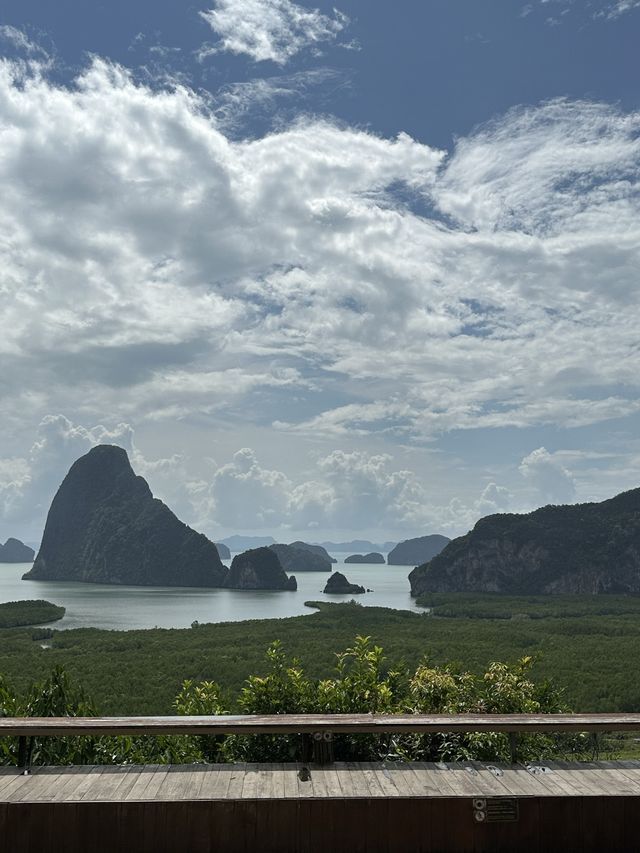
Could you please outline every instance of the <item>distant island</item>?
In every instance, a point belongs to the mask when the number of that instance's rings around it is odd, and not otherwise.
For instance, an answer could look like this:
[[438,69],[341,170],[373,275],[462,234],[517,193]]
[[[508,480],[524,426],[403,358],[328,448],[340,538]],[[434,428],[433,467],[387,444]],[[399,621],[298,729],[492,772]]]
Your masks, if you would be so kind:
[[7,539],[4,545],[0,544],[0,563],[20,563],[33,562],[35,555],[35,551],[24,543],[17,539],[11,537]]
[[373,552],[365,554],[353,554],[344,559],[345,564],[384,564],[385,560],[383,555],[377,552]]
[[332,557],[322,545],[315,544],[311,544],[298,540],[290,543],[290,547],[298,548],[320,556],[331,564],[337,563],[336,559]]
[[[305,547],[297,547],[293,545],[279,544],[274,544],[267,547],[276,554],[283,568],[287,572],[312,572],[310,571],[330,572],[332,567],[331,560],[328,556]],[[302,545],[305,543],[296,543],[296,545]]]
[[448,537],[437,534],[433,534],[406,540],[395,546],[388,554],[387,561],[389,565],[397,565],[416,566],[430,560],[442,551],[451,541]]
[[268,547],[261,547],[256,549],[250,549],[234,557],[225,582],[225,587],[233,589],[242,589],[287,590],[294,591],[298,588],[295,576],[288,577],[284,570],[276,553]]
[[62,619],[66,612],[65,608],[44,600],[24,600],[4,603],[0,604],[0,629],[38,625],[52,622]]
[[396,543],[389,541],[379,544],[373,543],[368,540],[355,539],[350,541],[338,542],[325,541],[320,544],[330,552],[348,553],[377,551],[386,553],[395,547]]
[[429,561],[413,570],[409,576],[412,596],[438,592],[492,592],[512,594],[555,594],[640,593],[640,489],[633,489],[603,502],[560,506],[547,506],[527,514],[496,514],[481,519],[469,533],[450,542],[444,550]]

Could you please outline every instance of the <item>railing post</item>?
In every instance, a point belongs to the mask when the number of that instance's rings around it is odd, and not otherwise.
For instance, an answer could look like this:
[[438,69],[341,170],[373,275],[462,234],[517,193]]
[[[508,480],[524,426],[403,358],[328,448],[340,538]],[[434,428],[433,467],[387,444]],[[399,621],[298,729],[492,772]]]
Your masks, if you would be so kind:
[[33,738],[24,735],[19,737],[18,748],[18,766],[22,771],[23,775],[30,775],[30,767],[33,744]]
[[334,760],[333,739],[333,734],[329,731],[317,732],[313,734],[313,763],[320,765],[332,764]]
[[302,762],[320,765],[332,764],[334,760],[333,741],[333,734],[329,731],[324,732],[315,732],[312,734],[306,733],[302,734]]
[[517,763],[518,757],[518,732],[510,732],[509,735],[510,749],[511,763],[513,764]]

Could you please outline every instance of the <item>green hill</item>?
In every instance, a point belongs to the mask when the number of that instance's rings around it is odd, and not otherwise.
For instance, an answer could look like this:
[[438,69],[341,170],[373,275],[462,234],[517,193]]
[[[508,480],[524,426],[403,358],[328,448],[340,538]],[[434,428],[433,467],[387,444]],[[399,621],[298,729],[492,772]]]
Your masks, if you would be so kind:
[[439,555],[413,570],[409,576],[413,596],[437,592],[494,592],[515,595],[559,593],[577,594],[620,593],[640,593],[640,489],[633,489],[601,503],[589,503],[566,506],[547,506],[528,514],[496,514],[481,519],[469,533],[450,542]]

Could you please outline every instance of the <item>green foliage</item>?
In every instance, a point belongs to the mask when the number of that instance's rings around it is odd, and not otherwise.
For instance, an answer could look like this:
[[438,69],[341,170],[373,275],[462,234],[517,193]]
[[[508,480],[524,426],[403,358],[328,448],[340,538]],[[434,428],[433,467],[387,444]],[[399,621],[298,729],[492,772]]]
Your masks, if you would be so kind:
[[11,628],[32,625],[57,621],[65,616],[65,608],[43,600],[25,600],[21,601],[9,602],[0,604],[0,628]]
[[[430,589],[452,590],[466,585],[463,566],[470,553],[482,553],[485,579],[490,576],[501,592],[513,594],[535,594],[552,587],[561,579],[565,589],[597,589],[601,592],[624,592],[635,587],[638,563],[637,555],[640,538],[640,489],[633,489],[604,502],[557,506],[546,506],[527,514],[495,514],[481,518],[467,535],[456,538],[441,552],[411,573],[412,592],[418,595]],[[505,559],[510,571],[504,572]]]
[[[197,716],[202,715],[224,715],[230,713],[221,697],[220,687],[213,681],[205,681],[195,685],[192,680],[185,680],[174,702],[174,708],[179,715]],[[222,747],[225,739],[221,737],[208,735],[194,736],[188,739],[191,748],[197,750],[198,756],[197,760],[212,762],[223,760]]]
[[[245,714],[259,714],[310,713],[316,710],[314,686],[304,674],[297,660],[288,661],[281,642],[275,640],[269,647],[266,654],[268,670],[264,676],[250,675],[238,698],[238,709]],[[225,740],[224,755],[229,761],[290,761],[298,758],[299,738],[283,735],[261,735],[253,737],[231,736]]]
[[417,598],[417,604],[422,607],[429,608],[433,616],[449,618],[490,619],[549,619],[579,618],[586,616],[603,616],[640,615],[640,596],[630,595],[562,595],[510,596],[494,593],[428,593]]
[[[539,618],[480,618],[461,616],[438,618],[438,604],[471,606],[474,596],[434,596],[437,615],[324,602],[322,609],[302,617],[202,625],[195,629],[116,631],[85,629],[52,632],[51,648],[43,648],[31,638],[33,629],[0,630],[0,669],[20,692],[26,692],[32,680],[44,680],[53,666],[60,665],[83,686],[104,714],[171,714],[175,696],[185,678],[195,683],[210,681],[219,684],[224,702],[230,708],[250,675],[262,672],[265,648],[277,637],[310,679],[331,679],[335,673],[335,650],[351,647],[355,636],[371,636],[373,645],[382,646],[393,670],[401,660],[413,671],[427,657],[438,668],[459,660],[468,671],[480,676],[490,660],[516,660],[524,655],[541,656],[535,668],[539,678],[549,678],[565,687],[567,704],[582,712],[640,711],[640,597],[598,596],[561,597],[568,612],[560,617],[553,614]],[[498,596],[508,612],[522,612],[522,600],[511,609],[513,599]],[[593,607],[616,609],[611,613],[584,612]],[[556,606],[550,596],[534,606]],[[574,617],[572,607],[583,615]]]
[[[33,717],[74,716],[94,716],[96,712],[94,705],[61,667],[55,666],[48,676],[42,682],[33,684],[25,696],[20,696],[0,675],[0,715],[5,716],[29,716]],[[82,764],[90,761],[94,753],[94,739],[85,737],[55,738],[32,738],[31,747],[32,764]],[[18,738],[2,738],[0,744],[0,754],[3,763],[16,763],[18,754]]]
[[[425,661],[411,674],[403,667],[388,669],[382,647],[373,644],[370,637],[357,636],[353,645],[335,656],[334,677],[314,680],[307,675],[298,660],[288,658],[280,641],[272,642],[266,653],[267,672],[249,676],[234,705],[242,714],[369,713],[381,714],[486,712],[491,713],[546,713],[564,710],[558,692],[547,683],[538,685],[529,678],[534,659],[527,655],[514,664],[492,663],[481,677],[449,666],[437,667]],[[33,764],[132,763],[183,763],[225,761],[273,762],[300,759],[302,740],[296,735],[157,736],[42,738],[33,740]],[[508,741],[498,734],[392,736],[388,733],[381,735],[337,735],[333,745],[335,760],[417,759],[452,760],[463,758],[508,759]],[[63,669],[55,667],[45,681],[33,685],[23,698],[11,689],[4,678],[0,679],[0,712],[5,715],[42,716],[93,716],[97,709]],[[230,711],[216,682],[184,680],[173,706],[182,715],[224,715]],[[558,754],[558,741],[534,735],[521,741],[521,756],[530,758]],[[17,739],[3,739],[2,763],[17,763]]]

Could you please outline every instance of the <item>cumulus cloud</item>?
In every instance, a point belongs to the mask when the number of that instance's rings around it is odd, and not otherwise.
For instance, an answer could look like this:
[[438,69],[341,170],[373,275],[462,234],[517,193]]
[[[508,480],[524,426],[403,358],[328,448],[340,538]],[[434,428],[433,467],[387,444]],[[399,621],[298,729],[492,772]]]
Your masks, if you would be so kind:
[[219,468],[215,473],[211,493],[213,500],[212,508],[216,522],[224,527],[239,527],[247,529],[276,528],[286,523],[288,498],[292,486],[289,480],[282,472],[270,470],[261,467],[253,450],[249,448],[243,448],[234,454],[233,460]]
[[317,460],[307,478],[299,477],[294,481],[282,472],[262,467],[255,451],[248,447],[235,453],[231,462],[216,469],[208,494],[202,495],[216,524],[231,529],[303,530],[326,529],[344,530],[381,529],[412,529],[426,521],[424,515],[425,493],[413,471],[397,470],[390,455],[374,455],[361,451],[348,452],[336,450]]
[[[335,447],[366,454],[351,460],[351,477],[374,519],[382,514],[367,490],[383,491],[385,512],[402,524],[420,516],[418,506],[437,506],[429,486],[409,474],[367,443],[371,438],[420,447],[451,431],[548,425],[570,429],[635,417],[640,409],[637,364],[638,268],[640,264],[640,114],[590,102],[557,101],[510,112],[464,138],[447,154],[402,134],[392,139],[310,118],[252,140],[232,140],[207,103],[185,87],[156,90],[134,82],[123,69],[95,59],[71,86],[59,86],[45,71],[6,61],[0,64],[0,309],[2,313],[0,411],[6,431],[16,436],[5,458],[29,460],[29,446],[21,446],[20,424],[60,410],[82,424],[197,419],[231,433],[248,424],[270,442],[274,423],[281,441],[299,451],[312,436],[327,460]],[[275,462],[287,480],[263,478],[258,460],[245,471],[236,459],[220,478],[231,489],[258,489],[253,518],[272,519],[287,489],[297,496],[286,515],[305,524],[329,517],[313,507],[347,506],[340,494],[337,458],[299,478]],[[221,493],[205,478],[190,480],[183,500],[220,505]],[[25,466],[10,462],[15,490],[24,491]],[[463,512],[474,513],[478,484]]]
[[14,459],[0,459],[0,518],[7,524],[27,524],[32,532],[39,532],[54,494],[72,463],[96,444],[115,443],[131,451],[133,431],[128,424],[120,424],[109,430],[100,424],[88,429],[73,423],[63,415],[47,415],[40,423],[27,457]]
[[550,453],[544,447],[540,447],[523,458],[520,465],[520,472],[535,489],[537,493],[544,501],[554,504],[565,504],[573,502],[575,498],[575,482],[573,476],[563,465],[560,460]]
[[23,457],[0,457],[0,524],[5,531],[35,539],[40,537],[52,499],[72,464],[97,444],[114,444],[126,450],[135,472],[149,481],[155,496],[165,500],[181,518],[193,522],[197,520],[207,523],[211,519],[199,518],[198,512],[209,508],[201,503],[202,495],[198,493],[197,484],[186,469],[184,456],[176,453],[167,458],[147,459],[136,445],[134,428],[131,424],[122,422],[109,427],[99,424],[88,427],[73,421],[61,414],[51,414],[44,417],[38,425],[28,453]]
[[507,488],[491,482],[484,489],[476,506],[479,516],[483,516],[503,512],[509,512],[514,496]]
[[257,62],[269,60],[283,66],[297,54],[308,48],[316,50],[323,43],[333,41],[349,22],[348,18],[341,12],[334,10],[333,18],[323,14],[317,9],[308,9],[288,0],[215,0],[214,9],[199,13],[221,40],[212,48],[205,46],[200,51],[200,57],[204,58],[211,52],[224,51],[247,55]]

